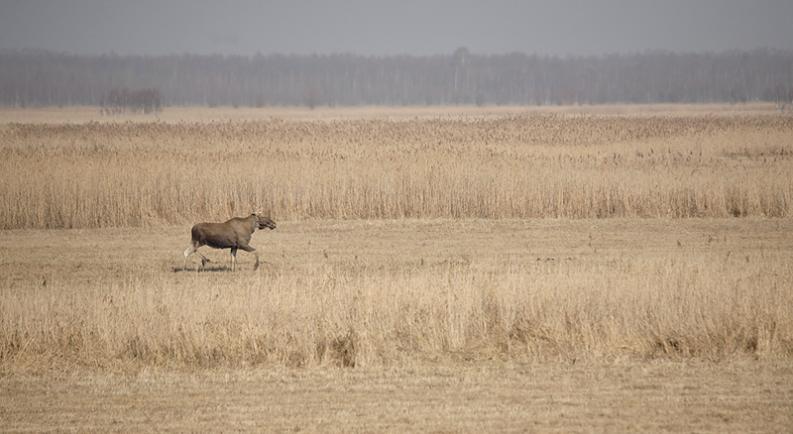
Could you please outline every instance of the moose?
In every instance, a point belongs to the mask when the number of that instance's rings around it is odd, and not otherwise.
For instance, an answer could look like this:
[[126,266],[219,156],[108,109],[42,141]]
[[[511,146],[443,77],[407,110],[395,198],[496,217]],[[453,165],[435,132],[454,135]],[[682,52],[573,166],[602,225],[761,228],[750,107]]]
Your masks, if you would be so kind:
[[217,249],[230,249],[232,271],[236,270],[236,256],[238,249],[254,254],[256,258],[254,270],[259,269],[259,256],[255,248],[249,245],[252,235],[257,229],[261,230],[267,228],[271,230],[276,229],[276,223],[270,218],[261,214],[253,213],[247,217],[234,217],[222,223],[199,223],[193,226],[191,230],[192,239],[190,245],[184,252],[184,269],[186,269],[187,260],[190,255],[197,252],[201,257],[202,269],[210,260],[196,250],[202,246],[207,246]]

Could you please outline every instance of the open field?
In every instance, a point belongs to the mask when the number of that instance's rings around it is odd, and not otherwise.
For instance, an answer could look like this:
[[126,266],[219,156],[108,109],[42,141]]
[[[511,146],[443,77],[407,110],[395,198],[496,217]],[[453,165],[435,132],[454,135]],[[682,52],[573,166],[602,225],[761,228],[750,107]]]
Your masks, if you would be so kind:
[[218,220],[250,212],[253,206],[271,211],[276,219],[490,218],[729,217],[735,216],[786,217],[793,215],[793,116],[765,111],[686,111],[685,106],[676,110],[634,112],[630,114],[546,110],[510,113],[500,116],[474,112],[442,117],[337,119],[330,115],[314,119],[168,123],[154,122],[60,124],[19,123],[0,125],[0,228],[112,227],[186,223],[200,219]]
[[673,359],[791,358],[793,354],[793,267],[793,222],[789,220],[663,220],[609,219],[562,221],[438,220],[283,222],[276,231],[256,233],[254,241],[267,265],[253,273],[253,257],[239,256],[242,272],[228,273],[228,253],[206,250],[211,262],[207,272],[197,272],[197,257],[183,269],[181,252],[190,239],[187,227],[84,230],[6,230],[0,242],[0,360],[5,369],[45,370],[56,365],[122,370],[139,365],[187,367],[274,365],[291,367],[326,366],[388,366],[427,361],[496,359],[547,362]]
[[240,256],[241,271],[225,272],[227,254],[209,250],[210,271],[195,272],[196,258],[183,271],[180,253],[187,239],[187,227],[4,231],[0,240],[0,415],[7,429],[71,428],[85,430],[253,428],[326,430],[373,429],[469,430],[484,429],[591,430],[784,431],[792,427],[793,282],[793,223],[787,219],[546,220],[437,220],[281,222],[277,231],[257,233],[253,238],[267,264],[254,273],[252,257]]
[[29,124],[81,124],[90,122],[111,123],[126,122],[143,123],[160,122],[164,123],[266,121],[278,120],[299,121],[380,120],[452,119],[468,118],[491,119],[538,113],[576,114],[626,116],[645,116],[649,114],[683,117],[694,115],[760,115],[779,116],[778,106],[773,103],[746,103],[742,104],[652,104],[644,105],[634,104],[555,106],[398,106],[317,107],[311,110],[304,107],[264,107],[260,108],[240,107],[219,107],[211,108],[202,106],[168,107],[159,113],[149,114],[131,113],[111,115],[101,115],[99,107],[89,106],[22,108],[0,107],[0,124],[18,123]]
[[[511,108],[266,110],[167,110],[159,121],[145,116],[84,123],[97,113],[57,110],[0,111],[0,384],[0,429],[142,430],[176,428],[198,430],[253,428],[325,430],[589,430],[789,431],[793,425],[793,266],[793,116],[751,106],[674,106],[525,109]],[[250,213],[253,207],[271,212],[279,229],[253,235],[265,264],[253,272],[253,257],[240,252],[238,272],[228,272],[228,253],[201,249],[213,261],[201,272],[196,257],[182,265],[191,223]]]
[[789,432],[793,424],[793,369],[789,363],[750,362],[725,364],[679,363],[668,362],[595,365],[520,365],[513,364],[455,365],[386,370],[216,370],[193,373],[144,371],[134,376],[83,373],[56,378],[22,377],[0,377],[0,418],[3,430],[138,431],[346,431],[425,431],[488,432],[501,431],[564,432]]

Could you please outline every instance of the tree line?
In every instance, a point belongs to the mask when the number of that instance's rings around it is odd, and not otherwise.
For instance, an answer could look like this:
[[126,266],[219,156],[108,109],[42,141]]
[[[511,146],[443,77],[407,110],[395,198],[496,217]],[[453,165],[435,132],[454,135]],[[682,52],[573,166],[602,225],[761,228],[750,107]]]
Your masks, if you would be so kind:
[[161,108],[161,95],[158,89],[149,88],[145,89],[112,88],[100,101],[101,112],[104,114],[117,114],[127,112],[142,112],[147,114],[159,111]]
[[150,103],[134,103],[143,110],[157,110],[160,105],[255,106],[290,105],[370,105],[514,104],[521,105],[628,103],[680,103],[774,101],[783,104],[793,102],[793,52],[763,49],[712,53],[677,53],[660,51],[592,56],[554,56],[521,54],[475,54],[462,47],[447,55],[419,56],[365,56],[349,54],[317,55],[265,55],[239,56],[182,54],[161,56],[79,55],[41,51],[0,51],[0,104],[8,106],[75,105],[101,105],[115,108],[111,100],[133,98],[122,93],[147,92]]

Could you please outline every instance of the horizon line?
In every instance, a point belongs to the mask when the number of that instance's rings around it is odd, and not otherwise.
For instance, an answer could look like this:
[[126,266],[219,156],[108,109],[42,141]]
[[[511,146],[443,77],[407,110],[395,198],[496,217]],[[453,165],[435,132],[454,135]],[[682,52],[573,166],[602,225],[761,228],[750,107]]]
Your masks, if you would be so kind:
[[19,48],[0,48],[0,55],[13,54],[51,54],[75,57],[128,57],[151,58],[181,56],[237,58],[275,57],[327,57],[348,56],[364,58],[398,58],[402,57],[425,58],[453,56],[462,50],[468,55],[474,56],[487,57],[522,55],[528,57],[571,59],[592,58],[625,57],[658,54],[687,55],[715,55],[765,52],[781,54],[793,55],[793,48],[781,48],[766,46],[760,46],[748,49],[744,48],[735,48],[716,50],[678,50],[655,48],[627,51],[609,51],[596,54],[588,54],[527,52],[518,50],[498,52],[481,52],[473,51],[464,46],[460,46],[451,51],[428,54],[394,53],[390,54],[367,54],[348,51],[301,53],[294,52],[240,53],[204,52],[192,52],[188,51],[164,53],[121,53],[113,51],[98,53],[85,53],[29,47]]

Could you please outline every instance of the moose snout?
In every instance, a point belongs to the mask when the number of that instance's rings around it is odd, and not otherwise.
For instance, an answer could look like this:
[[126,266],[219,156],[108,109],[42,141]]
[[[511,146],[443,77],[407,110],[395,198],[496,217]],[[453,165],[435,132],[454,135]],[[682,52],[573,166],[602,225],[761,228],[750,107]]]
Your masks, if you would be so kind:
[[276,224],[274,223],[263,223],[259,225],[259,229],[263,229],[268,228],[271,230],[277,229],[276,228]]

